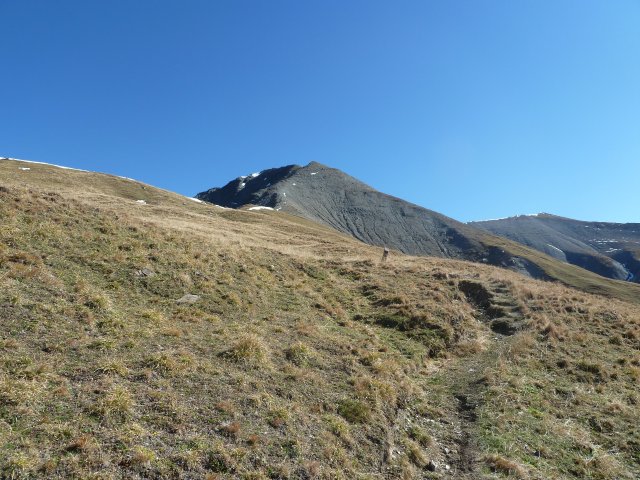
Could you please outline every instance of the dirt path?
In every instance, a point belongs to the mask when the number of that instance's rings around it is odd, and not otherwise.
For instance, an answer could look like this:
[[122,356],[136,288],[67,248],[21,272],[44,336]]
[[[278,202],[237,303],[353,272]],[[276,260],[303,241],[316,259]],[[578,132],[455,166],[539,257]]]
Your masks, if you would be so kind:
[[464,280],[459,287],[477,307],[477,319],[487,324],[492,331],[489,337],[490,343],[484,351],[476,355],[458,359],[447,371],[446,376],[448,387],[456,404],[456,416],[453,421],[452,440],[456,446],[451,452],[449,459],[452,476],[458,479],[481,479],[482,459],[476,440],[478,409],[482,406],[487,386],[486,372],[498,363],[510,344],[511,336],[523,327],[524,317],[515,299],[512,295],[507,285],[496,281],[488,284]]

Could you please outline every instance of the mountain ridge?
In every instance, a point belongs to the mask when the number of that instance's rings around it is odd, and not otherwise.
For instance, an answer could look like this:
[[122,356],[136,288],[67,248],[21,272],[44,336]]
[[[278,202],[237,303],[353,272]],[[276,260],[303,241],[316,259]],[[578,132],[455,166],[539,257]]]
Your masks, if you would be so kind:
[[316,162],[304,166],[294,165],[265,170],[260,173],[236,178],[223,187],[211,189],[197,194],[196,198],[223,206],[236,208],[246,205],[264,206],[296,215],[327,225],[371,245],[389,247],[406,254],[429,255],[447,258],[461,258],[479,261],[491,255],[479,239],[475,229],[439,213],[376,190],[357,179],[341,171]]
[[[328,226],[370,245],[392,248],[406,254],[456,258],[500,266],[537,278],[546,279],[557,279],[558,267],[550,264],[549,260],[521,247],[534,248],[521,239],[505,236],[472,222],[464,223],[397,197],[380,192],[344,172],[317,162],[312,162],[305,166],[291,165],[266,170],[234,179],[222,187],[209,189],[196,195],[198,199],[227,207],[235,208],[256,205],[296,215]],[[569,262],[555,250],[536,248],[540,252],[557,261],[575,265],[618,280],[632,278],[610,259],[598,257],[595,261],[600,268],[594,268],[591,263],[574,258],[574,262]],[[556,217],[545,212],[529,216],[535,218]],[[619,269],[615,275],[607,275],[610,268]],[[575,278],[581,275],[577,272],[570,275]]]
[[640,282],[640,223],[625,223],[577,220],[551,214],[539,214],[530,216],[518,216],[486,221],[469,222],[469,224],[536,249],[561,261],[576,265],[608,278],[627,281]]

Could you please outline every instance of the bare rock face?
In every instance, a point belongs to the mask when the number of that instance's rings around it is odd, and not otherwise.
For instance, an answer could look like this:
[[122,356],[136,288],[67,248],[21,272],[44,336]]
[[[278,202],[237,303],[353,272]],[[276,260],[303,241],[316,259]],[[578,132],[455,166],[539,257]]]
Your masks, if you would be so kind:
[[582,222],[546,214],[516,217],[494,221],[462,223],[433,211],[378,191],[341,171],[312,161],[306,166],[293,165],[271,169],[238,178],[219,188],[214,188],[196,195],[198,199],[226,207],[237,208],[250,205],[286,212],[329,226],[371,245],[390,248],[408,254],[463,259],[504,267],[535,278],[549,278],[543,268],[536,261],[536,255],[525,257],[510,253],[519,249],[505,249],[505,242],[501,237],[541,251],[561,262],[570,263],[609,278],[640,282],[640,224],[616,224],[597,222]]
[[196,195],[198,199],[227,207],[238,208],[245,205],[260,205],[300,216],[334,228],[371,245],[386,246],[407,254],[469,259],[479,261],[490,253],[477,237],[479,230],[435,212],[378,191],[339,170],[314,162],[303,167],[295,165],[271,169],[235,179],[221,188],[214,188]]

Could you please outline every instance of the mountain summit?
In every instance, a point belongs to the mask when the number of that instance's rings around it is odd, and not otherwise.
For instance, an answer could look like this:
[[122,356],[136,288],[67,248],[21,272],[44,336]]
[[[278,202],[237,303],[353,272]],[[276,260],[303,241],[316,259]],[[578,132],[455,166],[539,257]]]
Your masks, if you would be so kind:
[[536,278],[560,280],[568,284],[582,283],[587,276],[585,270],[616,280],[640,281],[640,224],[621,224],[598,222],[583,222],[544,213],[520,216],[492,221],[463,223],[436,212],[378,191],[342,171],[314,162],[304,166],[293,165],[270,169],[237,178],[221,188],[214,188],[196,195],[198,199],[231,208],[245,207],[278,210],[329,226],[370,245],[390,247],[406,254],[469,260],[504,267]]
[[337,169],[331,168],[316,162],[312,162],[303,167],[294,165],[271,169],[237,178],[221,188],[214,188],[198,194],[197,198],[223,206],[236,208],[245,205],[263,206],[293,214],[327,225],[369,244],[380,246],[387,246],[408,254],[477,259],[481,254],[482,247],[472,234],[475,229],[445,216],[378,191]]
[[549,278],[544,263],[551,259],[542,258],[528,249],[446,216],[376,190],[344,172],[316,162],[312,162],[305,166],[293,165],[270,169],[237,178],[221,188],[214,188],[198,194],[196,198],[222,206],[236,208],[246,206],[261,207],[293,214],[331,227],[370,245],[390,247],[406,254],[454,258],[487,263],[507,268],[538,278]]

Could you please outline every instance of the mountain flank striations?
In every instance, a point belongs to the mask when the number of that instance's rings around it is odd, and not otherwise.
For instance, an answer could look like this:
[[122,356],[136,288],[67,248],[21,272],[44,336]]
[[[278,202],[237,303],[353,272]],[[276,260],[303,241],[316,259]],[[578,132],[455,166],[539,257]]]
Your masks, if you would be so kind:
[[495,244],[485,232],[446,216],[376,190],[344,172],[312,161],[305,167],[294,165],[266,170],[246,176],[239,177],[221,188],[214,188],[198,194],[196,198],[222,206],[236,208],[250,205],[264,207],[300,216],[331,227],[370,245],[390,247],[406,254],[462,259],[483,262],[506,267],[532,276],[541,278],[545,276],[541,268],[525,258],[511,254]]
[[220,188],[213,188],[197,195],[198,199],[231,208],[268,209],[289,213],[333,228],[370,245],[389,247],[406,254],[468,260],[503,267],[535,278],[556,280],[595,293],[605,293],[599,282],[582,269],[616,280],[640,280],[640,225],[609,224],[600,222],[581,222],[551,215],[522,216],[496,221],[462,223],[446,216],[376,190],[344,172],[312,161],[308,166],[289,165],[239,177]]

